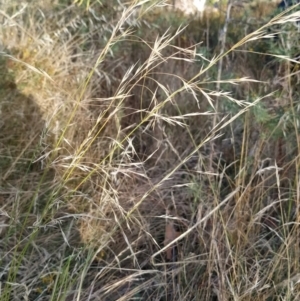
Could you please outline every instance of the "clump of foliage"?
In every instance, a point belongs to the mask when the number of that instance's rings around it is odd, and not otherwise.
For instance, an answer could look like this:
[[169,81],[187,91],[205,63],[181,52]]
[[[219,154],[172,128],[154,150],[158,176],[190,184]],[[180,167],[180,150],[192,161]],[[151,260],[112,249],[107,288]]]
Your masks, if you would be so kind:
[[[299,82],[296,31],[289,23],[295,21],[293,15],[271,18],[273,8],[268,4],[247,5],[242,8],[224,2],[217,10],[207,10],[200,16],[186,16],[161,1],[91,1],[29,1],[25,3],[4,1],[1,13],[0,92],[0,262],[1,300],[110,300],[261,300],[298,299],[300,292],[298,286],[299,245],[298,241],[299,163]],[[275,39],[271,35],[275,29],[279,32]]]

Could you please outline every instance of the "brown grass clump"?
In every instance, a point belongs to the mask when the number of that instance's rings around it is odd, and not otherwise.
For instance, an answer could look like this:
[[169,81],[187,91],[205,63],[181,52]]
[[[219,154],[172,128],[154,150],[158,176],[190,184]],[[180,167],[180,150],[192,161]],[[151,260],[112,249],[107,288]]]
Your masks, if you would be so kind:
[[[299,295],[299,249],[298,234],[299,172],[298,63],[296,31],[289,24],[299,18],[296,12],[271,19],[272,11],[263,4],[240,7],[224,4],[218,11],[208,10],[200,16],[186,16],[158,1],[130,2],[104,1],[52,1],[16,3],[6,0],[1,11],[0,96],[0,256],[0,300],[297,300]],[[281,32],[276,38],[272,37],[273,32]]]

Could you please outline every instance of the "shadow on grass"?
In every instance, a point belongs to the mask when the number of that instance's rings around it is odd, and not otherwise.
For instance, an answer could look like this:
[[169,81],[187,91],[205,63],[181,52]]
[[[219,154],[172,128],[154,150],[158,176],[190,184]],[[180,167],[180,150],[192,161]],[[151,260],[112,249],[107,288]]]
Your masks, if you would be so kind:
[[[0,226],[0,279],[3,283],[1,294],[1,300],[19,300],[20,295],[29,300],[40,300],[52,294],[55,277],[49,276],[63,267],[60,260],[73,253],[74,245],[78,245],[78,235],[75,229],[73,219],[65,205],[58,205],[53,208],[57,201],[53,195],[59,183],[55,181],[54,171],[46,167],[40,159],[46,147],[45,130],[46,126],[40,110],[33,97],[24,95],[18,88],[12,66],[14,62],[5,56],[0,56]],[[68,269],[76,264],[70,259]]]
[[42,146],[41,141],[44,125],[41,113],[33,98],[25,95],[20,92],[15,81],[13,72],[10,66],[14,62],[3,56],[0,60],[0,104],[1,108],[0,115],[0,167],[2,180],[7,181],[15,180],[23,176],[34,169],[37,169],[37,164],[32,163],[37,159]]

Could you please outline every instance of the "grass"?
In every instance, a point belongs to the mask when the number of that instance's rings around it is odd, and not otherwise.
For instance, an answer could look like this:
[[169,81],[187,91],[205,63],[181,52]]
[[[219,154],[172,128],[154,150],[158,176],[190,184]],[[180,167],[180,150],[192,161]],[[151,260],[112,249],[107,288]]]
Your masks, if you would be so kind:
[[299,146],[299,70],[297,33],[291,22],[298,16],[291,11],[272,19],[272,5],[261,3],[240,8],[228,5],[218,11],[208,10],[201,16],[188,17],[165,6],[165,2],[152,1],[120,3],[116,1],[46,1],[4,1],[0,11],[1,24],[0,33],[0,187],[0,300],[246,300],[297,300],[299,296]]

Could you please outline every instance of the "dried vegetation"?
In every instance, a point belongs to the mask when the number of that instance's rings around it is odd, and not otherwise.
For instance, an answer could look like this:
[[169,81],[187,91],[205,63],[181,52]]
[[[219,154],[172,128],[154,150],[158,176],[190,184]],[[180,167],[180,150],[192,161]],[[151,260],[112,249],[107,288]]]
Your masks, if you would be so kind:
[[201,16],[186,16],[165,6],[165,2],[149,1],[125,3],[118,1],[14,1],[3,1],[0,12],[0,225],[0,290],[1,300],[217,300],[297,300],[299,296],[299,146],[299,33],[295,30],[294,22],[299,19],[299,12],[292,11],[273,19],[269,4],[241,7],[230,5],[206,12]]

